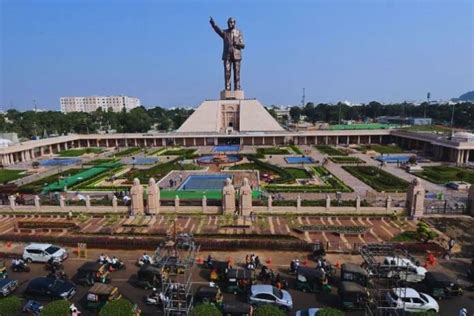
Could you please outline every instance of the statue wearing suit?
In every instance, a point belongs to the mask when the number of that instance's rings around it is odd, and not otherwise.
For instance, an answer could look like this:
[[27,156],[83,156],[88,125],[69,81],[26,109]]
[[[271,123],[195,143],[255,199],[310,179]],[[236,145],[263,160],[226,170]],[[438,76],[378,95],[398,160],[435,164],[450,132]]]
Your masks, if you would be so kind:
[[222,58],[224,66],[225,78],[225,90],[231,90],[231,84],[230,80],[231,74],[231,68],[233,68],[234,78],[234,90],[241,90],[240,85],[240,71],[241,55],[241,51],[245,46],[243,40],[243,35],[239,30],[235,28],[235,19],[229,18],[227,22],[228,24],[228,29],[222,30],[216,25],[214,21],[211,16],[210,23],[215,32],[223,39],[223,51]]

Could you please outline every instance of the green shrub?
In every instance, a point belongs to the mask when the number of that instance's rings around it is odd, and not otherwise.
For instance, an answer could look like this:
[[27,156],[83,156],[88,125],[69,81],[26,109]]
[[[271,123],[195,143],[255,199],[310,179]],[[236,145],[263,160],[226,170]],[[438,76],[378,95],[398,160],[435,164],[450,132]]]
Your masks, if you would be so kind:
[[12,295],[5,298],[1,298],[0,301],[0,315],[18,315],[20,311],[22,305],[22,301],[19,297],[15,296]]
[[133,315],[134,307],[134,306],[131,302],[124,298],[116,300],[110,301],[100,310],[99,315],[100,316],[129,316]]
[[337,309],[329,308],[324,308],[320,310],[319,310],[317,314],[317,316],[344,316],[345,314],[344,312]]
[[285,312],[281,310],[277,307],[272,305],[263,305],[259,306],[255,309],[254,316],[285,316],[286,314]]
[[190,316],[221,316],[222,314],[218,308],[215,305],[211,304],[200,304],[195,307],[191,310]]
[[71,304],[69,301],[65,300],[56,300],[45,305],[41,313],[41,316],[68,316],[71,314],[69,309]]
[[427,223],[420,221],[422,222],[418,222],[417,227],[417,231],[416,231],[418,235],[420,240],[426,243],[427,242],[439,236],[438,235],[435,231],[434,232],[431,228]]
[[345,156],[349,155],[347,153],[336,148],[328,145],[318,145],[314,147],[322,153],[326,154],[330,156]]

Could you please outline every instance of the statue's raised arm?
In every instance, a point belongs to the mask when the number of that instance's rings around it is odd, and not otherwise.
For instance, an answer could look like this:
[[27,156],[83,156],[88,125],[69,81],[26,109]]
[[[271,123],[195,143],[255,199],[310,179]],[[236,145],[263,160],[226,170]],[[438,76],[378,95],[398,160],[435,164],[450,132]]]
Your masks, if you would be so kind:
[[210,18],[210,23],[215,32],[220,36],[223,37],[224,35],[223,31],[215,24],[215,22],[211,16]]

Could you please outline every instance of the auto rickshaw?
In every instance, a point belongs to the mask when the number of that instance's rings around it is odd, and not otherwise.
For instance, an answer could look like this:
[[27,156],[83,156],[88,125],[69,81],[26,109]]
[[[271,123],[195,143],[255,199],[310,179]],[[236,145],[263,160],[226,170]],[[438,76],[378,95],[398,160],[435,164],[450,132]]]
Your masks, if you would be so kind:
[[185,265],[180,261],[179,257],[173,256],[164,256],[157,265],[161,267],[162,267],[163,271],[167,272],[169,274],[183,274],[185,271]]
[[247,303],[235,301],[231,301],[233,302],[225,302],[222,307],[222,312],[223,316],[251,316],[253,313],[253,306]]
[[365,287],[370,287],[371,285],[371,281],[370,281],[368,272],[364,269],[358,265],[351,263],[343,263],[341,269],[341,281],[348,281],[357,283]]
[[344,281],[340,283],[339,292],[340,299],[343,309],[348,310],[363,310],[368,304],[372,304],[372,300],[369,293],[366,288],[359,284],[354,282]]
[[218,261],[212,260],[212,264],[209,268],[211,269],[210,276],[210,281],[214,282],[216,281],[225,279],[226,275],[231,267],[229,262],[225,261]]
[[82,265],[78,270],[76,275],[75,282],[82,285],[89,285],[89,286],[93,285],[97,282],[102,283],[106,283],[110,282],[109,272],[106,265],[99,262],[92,261],[94,262],[87,262]]
[[222,306],[223,299],[223,295],[220,290],[220,289],[217,285],[213,285],[211,286],[200,286],[197,290],[195,295],[194,296],[194,301],[196,305],[200,303],[208,303],[213,304],[218,307]]
[[162,268],[147,264],[140,267],[139,271],[137,273],[137,286],[147,289],[159,287],[161,286],[163,278],[163,273]]
[[326,274],[323,270],[305,267],[299,267],[297,271],[296,278],[296,289],[305,292],[324,292],[328,293],[331,291],[331,287],[328,283],[328,279]]
[[427,288],[429,293],[437,299],[441,299],[456,296],[460,296],[463,294],[463,290],[455,280],[444,273],[440,272],[430,272],[432,271],[426,273],[425,278],[423,282]]
[[227,292],[235,294],[243,293],[247,292],[248,288],[252,285],[253,281],[252,277],[252,273],[250,270],[242,269],[229,269],[226,276],[227,285],[226,290]]
[[7,268],[4,262],[5,261],[0,261],[0,279],[3,279],[8,277]]
[[114,300],[120,299],[122,296],[119,291],[117,287],[111,285],[99,283],[95,283],[88,291],[86,297],[87,305],[86,305],[88,309],[92,309],[97,311],[101,309],[107,302]]

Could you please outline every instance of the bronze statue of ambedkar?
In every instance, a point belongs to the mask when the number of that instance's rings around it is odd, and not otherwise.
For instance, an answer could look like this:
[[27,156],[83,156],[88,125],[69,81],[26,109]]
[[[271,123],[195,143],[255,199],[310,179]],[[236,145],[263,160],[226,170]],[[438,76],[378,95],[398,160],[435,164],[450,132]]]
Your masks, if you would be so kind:
[[231,84],[230,80],[231,74],[231,68],[233,68],[234,78],[234,90],[241,90],[240,83],[241,50],[245,47],[242,34],[239,30],[235,28],[236,20],[230,17],[227,22],[228,26],[228,29],[222,30],[216,25],[212,17],[210,19],[210,23],[215,32],[223,39],[223,51],[222,58],[224,66],[225,78],[225,90],[231,90]]

